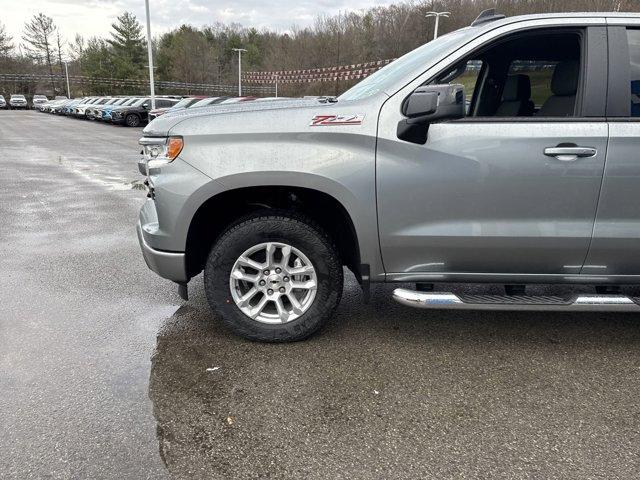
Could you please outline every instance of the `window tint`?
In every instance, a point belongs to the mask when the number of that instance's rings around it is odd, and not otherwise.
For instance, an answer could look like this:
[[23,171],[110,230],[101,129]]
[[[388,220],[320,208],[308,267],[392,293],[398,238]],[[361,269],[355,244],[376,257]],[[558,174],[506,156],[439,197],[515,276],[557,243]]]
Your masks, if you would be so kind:
[[531,88],[531,99],[538,110],[553,94],[551,87],[551,82],[554,71],[558,63],[557,61],[538,61],[516,60],[511,63],[509,70],[509,76],[514,75],[525,75],[529,77]]
[[628,30],[627,33],[629,47],[630,61],[630,80],[631,102],[631,116],[636,117],[640,117],[640,30]]

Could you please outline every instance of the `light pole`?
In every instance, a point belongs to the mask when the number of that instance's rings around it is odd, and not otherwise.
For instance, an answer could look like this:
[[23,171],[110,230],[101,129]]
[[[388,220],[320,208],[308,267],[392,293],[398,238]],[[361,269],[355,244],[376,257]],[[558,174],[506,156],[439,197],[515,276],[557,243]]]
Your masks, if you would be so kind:
[[232,50],[237,52],[238,54],[238,97],[242,97],[242,92],[241,73],[241,62],[242,54],[243,52],[247,52],[247,50],[242,48],[233,48]]
[[70,100],[71,99],[70,86],[69,82],[68,63],[67,61],[64,61],[65,67],[66,80],[67,92],[67,96]]
[[450,16],[450,12],[440,12],[430,11],[425,14],[425,18],[435,17],[435,24],[433,40],[434,39],[438,38],[439,20],[440,17],[444,17],[446,18]]
[[150,85],[151,109],[155,109],[155,94],[154,75],[153,58],[151,38],[150,18],[149,7],[149,0],[145,0],[146,16],[146,27],[147,35],[148,55],[149,77]]
[[275,97],[278,98],[278,82],[279,76],[277,75],[275,75]]

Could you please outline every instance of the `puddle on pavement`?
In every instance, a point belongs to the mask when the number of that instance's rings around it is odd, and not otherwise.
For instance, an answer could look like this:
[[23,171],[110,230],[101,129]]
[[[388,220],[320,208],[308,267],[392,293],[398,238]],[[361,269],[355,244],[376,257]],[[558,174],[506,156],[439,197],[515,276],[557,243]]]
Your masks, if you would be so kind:
[[[372,304],[362,305],[358,287],[348,287],[335,321],[311,340],[290,344],[264,344],[248,342],[231,334],[209,310],[200,287],[195,286],[191,300],[168,317],[160,327],[151,364],[149,388],[157,430],[158,452],[168,471],[180,479],[204,471],[208,478],[243,478],[263,476],[274,478],[308,478],[321,472],[330,479],[361,472],[360,478],[376,478],[376,466],[385,465],[389,473],[412,467],[405,475],[412,478],[434,466],[445,468],[451,447],[473,454],[477,436],[487,439],[482,448],[500,450],[504,434],[518,439],[513,455],[523,454],[544,435],[551,424],[564,421],[569,406],[595,425],[602,421],[601,411],[589,401],[589,395],[609,396],[611,401],[629,402],[624,389],[634,390],[640,329],[631,316],[598,314],[545,316],[531,313],[430,313],[405,308],[389,302],[390,287],[374,287]],[[569,432],[565,441],[593,442],[588,432]],[[495,405],[501,405],[503,416],[495,418]],[[597,442],[588,447],[597,451]],[[534,404],[541,408],[524,408]]]

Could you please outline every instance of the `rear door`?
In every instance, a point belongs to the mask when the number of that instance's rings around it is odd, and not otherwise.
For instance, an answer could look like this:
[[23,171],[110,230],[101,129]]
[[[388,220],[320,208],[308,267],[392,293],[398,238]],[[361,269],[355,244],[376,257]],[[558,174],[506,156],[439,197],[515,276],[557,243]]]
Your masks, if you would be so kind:
[[640,19],[613,18],[608,20],[609,54],[609,85],[607,110],[610,138],[603,182],[594,229],[593,241],[582,271],[583,275],[615,276],[640,275]]
[[[412,89],[400,92],[401,98],[388,101],[381,110],[377,158],[378,211],[381,247],[385,268],[391,278],[409,280],[414,278],[451,279],[506,274],[571,275],[580,273],[591,239],[607,147],[608,129],[604,116],[604,100],[602,93],[606,87],[606,30],[604,26],[585,28],[577,28],[582,33],[579,102],[574,116],[559,118],[533,116],[526,118],[469,117],[462,120],[430,125],[426,144],[417,144],[397,139],[397,124],[402,119],[399,105]],[[588,147],[594,154],[582,157],[554,155],[550,148]]]

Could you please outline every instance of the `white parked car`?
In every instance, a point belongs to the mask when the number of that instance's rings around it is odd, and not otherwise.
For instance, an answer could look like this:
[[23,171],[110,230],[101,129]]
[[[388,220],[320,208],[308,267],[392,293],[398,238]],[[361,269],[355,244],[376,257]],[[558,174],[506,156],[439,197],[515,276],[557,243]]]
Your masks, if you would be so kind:
[[48,102],[48,98],[44,95],[34,95],[32,102],[32,105],[34,109]]
[[5,109],[7,108],[7,103],[3,95],[0,95],[0,108]]
[[20,109],[18,108],[26,109],[28,108],[28,104],[26,99],[24,95],[20,94],[12,94],[10,98],[9,103],[10,109]]

